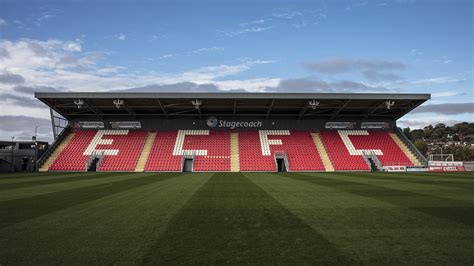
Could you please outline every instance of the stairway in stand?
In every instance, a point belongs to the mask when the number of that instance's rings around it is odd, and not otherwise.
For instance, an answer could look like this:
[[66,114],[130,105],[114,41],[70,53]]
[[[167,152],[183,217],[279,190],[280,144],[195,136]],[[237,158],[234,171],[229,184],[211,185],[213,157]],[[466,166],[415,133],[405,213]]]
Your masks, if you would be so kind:
[[231,133],[231,172],[239,172],[240,170],[239,150],[239,142],[238,133]]
[[140,156],[135,169],[135,172],[144,172],[145,166],[151,151],[154,141],[156,137],[156,132],[149,132],[146,140],[144,145]]
[[321,160],[325,168],[326,172],[334,172],[334,168],[332,163],[327,152],[321,139],[319,135],[319,133],[311,133],[314,143],[321,158]]
[[50,167],[61,153],[66,147],[74,136],[76,134],[74,133],[70,133],[69,135],[65,137],[65,138],[62,142],[48,158],[44,164],[37,170],[40,172],[46,172],[48,171]]
[[413,164],[413,165],[417,166],[421,166],[422,164],[418,159],[408,147],[400,138],[396,133],[390,133],[390,135],[395,142],[405,154]]

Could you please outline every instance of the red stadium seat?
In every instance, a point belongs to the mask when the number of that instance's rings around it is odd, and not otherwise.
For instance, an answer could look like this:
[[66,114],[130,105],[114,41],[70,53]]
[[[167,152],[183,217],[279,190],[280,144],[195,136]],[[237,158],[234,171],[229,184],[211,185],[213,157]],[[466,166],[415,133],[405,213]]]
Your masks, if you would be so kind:
[[89,156],[83,154],[86,149],[89,145],[98,131],[89,130],[87,131],[78,131],[71,140],[65,148],[59,155],[53,163],[49,169],[53,171],[86,171],[86,163]]
[[194,171],[230,171],[230,133],[226,131],[194,130],[182,130],[178,131],[172,131],[158,132],[144,171],[181,171],[183,156],[194,156]]
[[147,131],[110,130],[87,130],[85,131],[77,131],[73,138],[51,166],[49,170],[58,171],[86,171],[86,164],[89,157],[93,154],[105,154],[99,167],[98,171],[132,171],[134,170],[147,136]]
[[[194,159],[194,171],[230,171],[230,153],[230,131],[205,130],[158,131],[145,166],[145,171],[182,171],[183,158],[190,157]],[[134,171],[141,154],[148,132],[144,131],[114,130],[85,130],[78,131],[53,163],[49,169],[53,171],[86,171],[86,164],[89,157],[102,154],[103,158],[98,168],[99,171]],[[310,131],[268,130],[239,132],[239,154],[241,171],[277,171],[275,154],[286,155],[288,171],[324,171],[325,169],[314,143]],[[413,166],[412,162],[405,154],[386,131],[346,130],[338,131],[321,131],[320,136],[336,171],[369,171],[369,166],[361,154],[368,151],[376,154],[383,166]]]
[[[239,132],[240,168],[241,171],[277,171],[277,167],[275,157],[275,152],[284,153],[288,159],[288,171],[324,171],[325,169],[311,136],[311,132],[307,131],[270,130],[263,130],[259,131],[247,131]],[[265,139],[268,138],[268,144]]]
[[410,166],[414,165],[390,136],[389,132],[383,131],[351,130],[341,130],[339,131],[324,131],[320,132],[320,136],[332,162],[335,170],[350,171],[352,170],[357,171],[369,171],[370,169],[362,155],[362,151],[371,151],[375,153],[383,166],[397,165],[398,166]]

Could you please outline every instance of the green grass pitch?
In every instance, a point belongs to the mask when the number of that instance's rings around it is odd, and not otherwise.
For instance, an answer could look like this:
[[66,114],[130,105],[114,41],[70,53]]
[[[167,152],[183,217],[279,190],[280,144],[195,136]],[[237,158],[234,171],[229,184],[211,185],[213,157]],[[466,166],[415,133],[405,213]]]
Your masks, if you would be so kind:
[[241,263],[276,264],[431,264],[474,265],[474,174],[470,173],[402,173],[282,173],[52,173],[40,174],[0,174],[0,265],[37,264],[67,265],[72,264],[208,264]]

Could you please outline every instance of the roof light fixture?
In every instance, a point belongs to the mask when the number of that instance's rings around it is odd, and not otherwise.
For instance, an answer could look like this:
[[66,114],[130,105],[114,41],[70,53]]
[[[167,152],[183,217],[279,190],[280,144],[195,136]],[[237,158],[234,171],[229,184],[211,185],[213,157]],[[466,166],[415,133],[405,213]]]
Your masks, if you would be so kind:
[[395,101],[393,101],[387,100],[385,103],[387,110],[390,110],[393,105],[394,107]]
[[312,110],[313,108],[313,110],[317,108],[318,105],[319,107],[320,102],[313,99],[314,100],[310,100],[308,103],[311,108]]
[[74,104],[76,105],[78,109],[82,108],[82,107],[84,104],[84,100],[80,99],[76,99],[75,101],[74,99]]
[[124,101],[120,99],[115,99],[114,101],[113,99],[113,104],[115,105],[117,109],[121,109],[120,108],[124,103]]
[[197,99],[192,101],[193,106],[197,109],[199,109],[202,104],[202,100]]

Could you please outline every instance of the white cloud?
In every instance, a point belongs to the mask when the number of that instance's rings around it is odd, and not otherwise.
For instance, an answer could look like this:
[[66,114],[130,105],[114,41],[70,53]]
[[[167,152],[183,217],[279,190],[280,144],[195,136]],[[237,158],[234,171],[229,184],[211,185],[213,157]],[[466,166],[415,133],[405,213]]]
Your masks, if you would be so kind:
[[450,57],[446,56],[443,56],[439,58],[433,61],[437,63],[447,64],[451,63],[453,61]]
[[273,28],[273,26],[251,26],[253,27],[241,28],[233,30],[218,30],[218,33],[229,37],[232,37],[249,33],[254,33],[263,32],[269,30]]
[[120,40],[125,40],[126,39],[126,35],[123,33],[121,33],[116,37]]
[[281,79],[277,78],[256,78],[258,79],[236,80],[226,80],[214,81],[214,84],[218,85],[219,88],[224,91],[231,91],[237,89],[241,89],[250,92],[263,92],[267,91],[269,87],[277,87]]
[[271,13],[265,15],[261,18],[239,23],[233,27],[225,29],[220,29],[215,32],[219,35],[228,37],[232,37],[249,34],[265,32],[272,29],[284,26],[289,26],[295,28],[300,28],[319,24],[322,20],[326,19],[326,5],[321,3],[320,8],[312,9],[297,10],[285,8],[275,10]]
[[41,27],[42,23],[53,18],[54,18],[62,12],[62,10],[58,9],[48,9],[42,11],[38,14],[34,15],[34,16],[33,20],[35,25],[39,27],[40,25]]
[[125,67],[118,66],[114,66],[112,67],[107,67],[101,68],[97,70],[97,73],[105,75],[118,73],[128,69]]
[[292,19],[296,17],[303,16],[303,13],[298,11],[293,10],[283,9],[284,10],[279,10],[272,13],[272,16],[277,18],[288,19]]
[[444,91],[442,92],[436,92],[431,94],[433,98],[434,97],[447,97],[460,95],[462,93],[455,91]]
[[161,56],[160,55],[159,59],[165,59],[172,58],[176,56],[176,54],[165,54]]
[[460,74],[450,75],[419,79],[415,80],[401,80],[393,82],[387,83],[382,83],[381,85],[402,89],[411,89],[423,87],[427,87],[452,83],[457,83],[465,81],[468,79],[466,74]]
[[409,127],[413,129],[417,129],[422,128],[429,125],[435,125],[439,123],[443,123],[447,125],[447,126],[451,126],[458,123],[465,122],[466,120],[457,119],[453,119],[453,117],[449,116],[444,116],[428,117],[424,116],[422,119],[418,118],[404,118],[400,120],[397,121],[397,126],[402,127],[402,128]]
[[265,21],[264,19],[260,19],[256,20],[247,22],[240,23],[239,26],[244,27],[246,27],[250,25],[262,24],[266,22]]
[[[104,55],[96,52],[83,52],[80,40],[70,41],[52,40],[42,41],[27,39],[21,39],[17,41],[1,40],[0,46],[9,56],[0,58],[0,65],[4,68],[4,72],[13,73],[25,78],[24,86],[50,86],[54,83],[73,91],[99,91],[118,90],[155,84],[169,84],[183,82],[194,82],[199,84],[212,83],[216,80],[240,73],[247,70],[256,65],[269,64],[275,62],[270,60],[261,60],[247,59],[239,63],[208,66],[192,69],[179,73],[162,73],[150,72],[137,74],[129,71],[124,67],[111,65],[101,66]],[[250,86],[251,80],[239,83],[246,88],[257,89],[262,86],[266,79],[259,79],[258,85]],[[193,50],[197,53],[220,50],[220,47],[210,47]],[[15,84],[11,83],[1,87],[1,91],[12,91]],[[222,82],[226,89],[232,89],[228,83]],[[175,56],[173,53],[161,57],[166,58]],[[271,81],[266,85],[272,85],[275,81]],[[239,84],[234,81],[234,85]]]
[[72,41],[66,42],[64,43],[63,48],[64,50],[74,52],[81,52],[82,49],[81,44],[79,40],[77,40],[73,42]]
[[193,50],[193,51],[188,52],[188,56],[190,54],[199,54],[209,52],[218,51],[222,51],[225,49],[222,47],[213,46],[211,47],[205,47]]
[[416,86],[424,86],[440,84],[451,83],[456,82],[460,82],[466,80],[463,78],[458,78],[450,76],[439,76],[441,77],[436,77],[423,79],[411,81],[409,81],[409,84]]
[[5,19],[0,18],[0,26],[4,26],[8,24],[7,23]]

